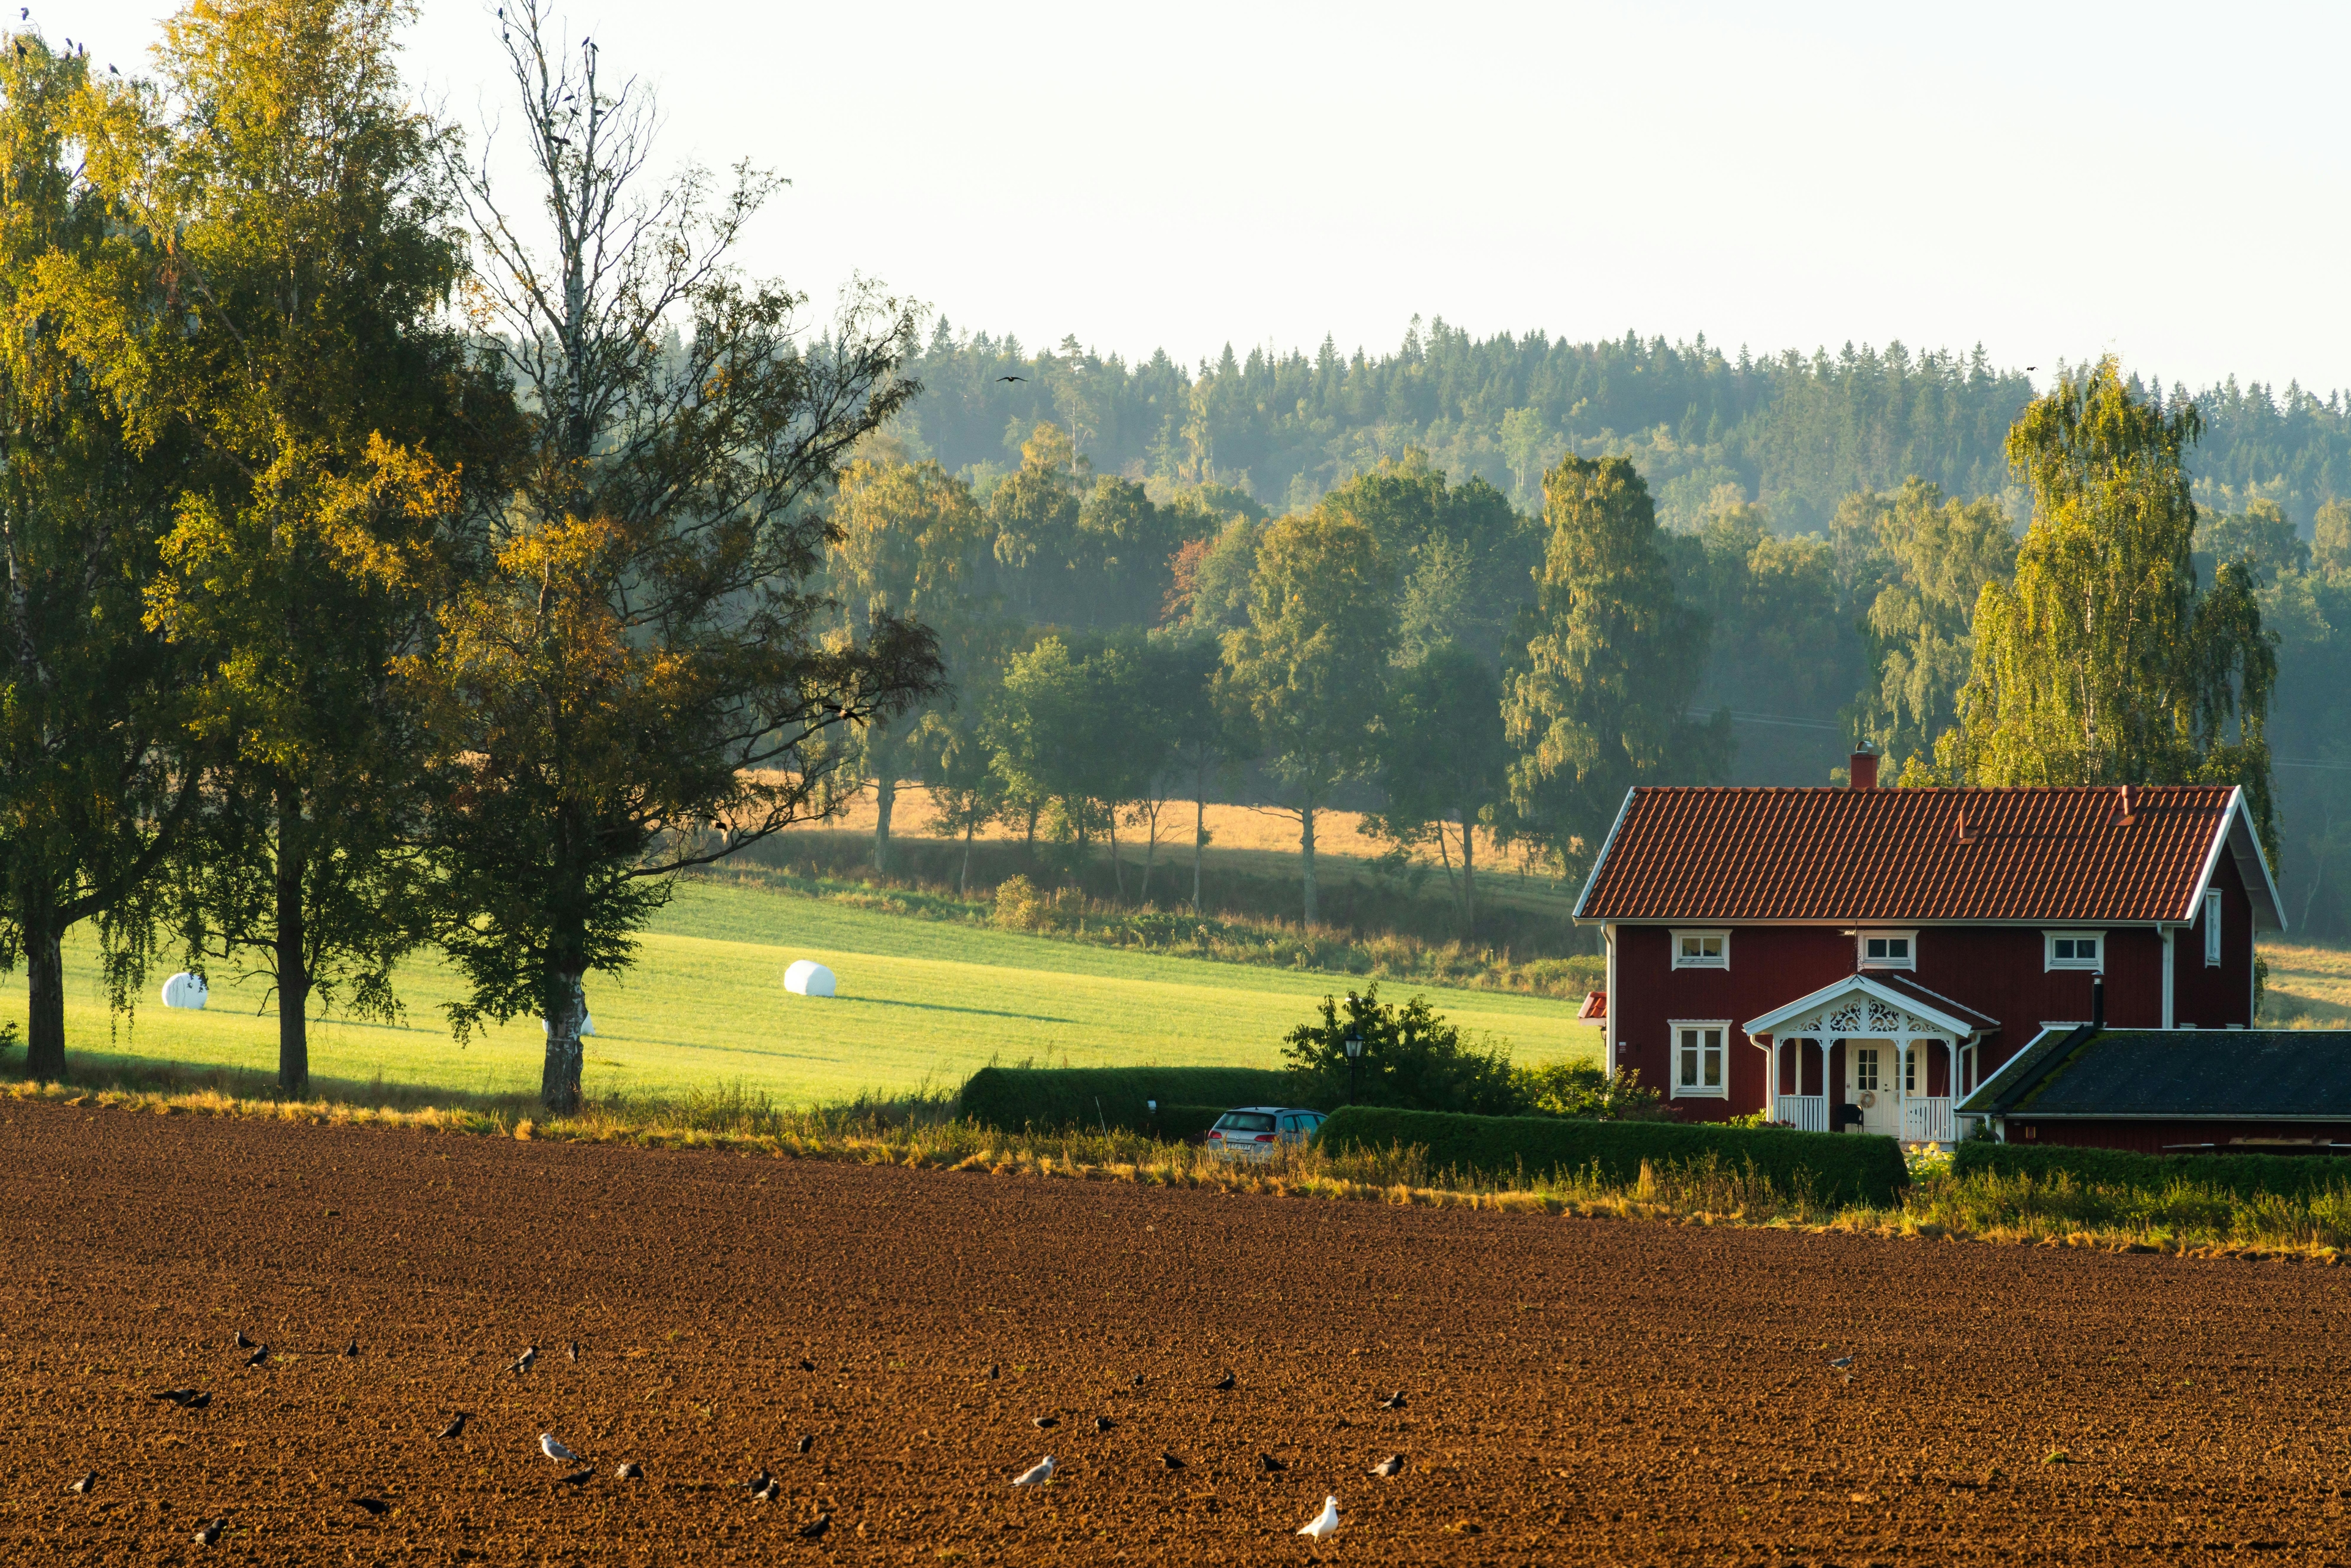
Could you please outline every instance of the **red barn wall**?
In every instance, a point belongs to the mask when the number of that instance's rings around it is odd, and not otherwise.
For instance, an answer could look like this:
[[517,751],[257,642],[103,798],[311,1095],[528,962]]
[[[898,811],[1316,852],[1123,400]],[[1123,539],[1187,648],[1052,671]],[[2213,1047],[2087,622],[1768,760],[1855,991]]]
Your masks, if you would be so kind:
[[[2313,1123],[2112,1120],[2054,1120],[2037,1122],[2011,1117],[2006,1121],[2006,1141],[2019,1147],[2095,1147],[2155,1154],[2180,1145],[2222,1143],[2240,1138],[2327,1139],[2351,1144],[2351,1122]],[[2291,1152],[2253,1149],[2245,1152]]]
[[2175,1023],[2179,1027],[2251,1026],[2251,991],[2255,954],[2252,904],[2233,856],[2222,855],[2211,885],[2222,894],[2222,963],[2216,967],[2205,965],[2204,914],[2199,907],[2195,925],[2175,936]]

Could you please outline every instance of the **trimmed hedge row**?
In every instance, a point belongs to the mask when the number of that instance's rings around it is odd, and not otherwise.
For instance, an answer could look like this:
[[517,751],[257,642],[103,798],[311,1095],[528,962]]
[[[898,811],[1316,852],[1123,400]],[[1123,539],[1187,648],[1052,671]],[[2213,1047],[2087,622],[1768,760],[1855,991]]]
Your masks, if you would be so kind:
[[1540,1117],[1496,1117],[1349,1106],[1335,1113],[1322,1126],[1318,1143],[1332,1151],[1425,1147],[1430,1166],[1497,1178],[1582,1175],[1596,1166],[1603,1181],[1625,1186],[1637,1180],[1642,1162],[1698,1164],[1712,1156],[1726,1169],[1753,1168],[1784,1192],[1810,1189],[1820,1201],[1891,1206],[1908,1176],[1896,1141],[1886,1136],[1657,1123],[1610,1122]]
[[[1200,1112],[1208,1113],[1196,1131],[1204,1132],[1225,1109],[1253,1104],[1297,1105],[1318,1109],[1311,1080],[1283,1071],[1197,1067],[1072,1068],[1060,1069],[987,1067],[978,1071],[962,1086],[960,1105],[966,1117],[1005,1131],[1120,1128],[1171,1138],[1188,1134]],[[1145,1103],[1156,1099],[1161,1113],[1155,1123]]]
[[2100,1148],[2029,1147],[1982,1140],[1966,1140],[1956,1146],[1953,1167],[1956,1175],[2027,1176],[2043,1182],[2064,1173],[2078,1182],[2159,1192],[2178,1182],[2244,1199],[2267,1195],[2294,1197],[2351,1184],[2351,1160],[2329,1155],[2153,1155]]

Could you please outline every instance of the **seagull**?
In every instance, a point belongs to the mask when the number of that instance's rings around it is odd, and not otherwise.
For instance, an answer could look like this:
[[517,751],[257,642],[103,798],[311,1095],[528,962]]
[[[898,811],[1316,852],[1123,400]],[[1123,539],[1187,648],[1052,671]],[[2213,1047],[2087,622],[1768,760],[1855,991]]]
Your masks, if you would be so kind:
[[1004,375],[996,379],[1000,382],[1024,382],[1029,378],[1014,375]]
[[643,1479],[643,1472],[641,1463],[632,1460],[623,1463],[615,1469],[615,1479],[626,1480],[631,1479]]
[[797,1441],[795,1448],[795,1453],[799,1455],[806,1455],[813,1446],[813,1436],[809,1434],[803,1434]]
[[580,1347],[578,1342],[569,1340],[567,1343],[567,1353],[569,1360],[576,1362],[580,1359]]
[[1405,1468],[1405,1460],[1402,1456],[1392,1454],[1379,1460],[1372,1469],[1369,1473],[1383,1479],[1390,1479],[1402,1472]]
[[531,1344],[511,1364],[511,1370],[518,1375],[531,1369],[538,1353],[536,1344]]
[[814,1521],[799,1528],[797,1533],[800,1538],[813,1542],[820,1539],[830,1528],[831,1521],[829,1514],[820,1514]]
[[1032,1424],[1040,1430],[1050,1430],[1059,1425],[1059,1417],[1052,1416],[1042,1416],[1033,1419]]
[[235,1332],[234,1338],[235,1348],[242,1350],[255,1349],[257,1343],[250,1339],[241,1329]]
[[1379,1403],[1382,1409],[1399,1410],[1405,1408],[1408,1404],[1405,1391],[1398,1390]]
[[576,1462],[579,1457],[549,1433],[542,1433],[539,1441],[543,1454],[551,1459],[562,1462]]
[[1831,1360],[1827,1364],[1833,1369],[1843,1371],[1848,1370],[1854,1365],[1855,1358],[1852,1354]]
[[1041,1462],[1014,1479],[1011,1484],[1017,1487],[1024,1487],[1040,1485],[1050,1480],[1055,1470],[1055,1460],[1048,1454]]
[[460,1411],[455,1417],[437,1436],[441,1438],[454,1438],[461,1436],[469,1418],[470,1413]]
[[194,1539],[197,1544],[209,1546],[216,1542],[226,1522],[225,1517],[213,1519],[200,1525],[194,1533]]
[[1211,1385],[1216,1390],[1230,1390],[1236,1386],[1236,1379],[1234,1375],[1228,1370],[1221,1379]]
[[371,1497],[355,1497],[348,1500],[352,1505],[367,1511],[371,1515],[380,1516],[388,1511],[390,1505],[381,1500]]
[[753,1491],[753,1499],[763,1502],[771,1501],[780,1495],[779,1483],[770,1479],[767,1483]]
[[250,1355],[246,1357],[243,1364],[246,1367],[260,1366],[266,1363],[270,1354],[269,1348],[266,1343],[256,1347]]
[[70,1485],[69,1490],[77,1494],[86,1495],[93,1490],[98,1478],[97,1472],[92,1471],[86,1473]]
[[1336,1495],[1327,1496],[1323,1510],[1311,1521],[1299,1529],[1296,1533],[1322,1541],[1326,1540],[1336,1531],[1341,1522]]

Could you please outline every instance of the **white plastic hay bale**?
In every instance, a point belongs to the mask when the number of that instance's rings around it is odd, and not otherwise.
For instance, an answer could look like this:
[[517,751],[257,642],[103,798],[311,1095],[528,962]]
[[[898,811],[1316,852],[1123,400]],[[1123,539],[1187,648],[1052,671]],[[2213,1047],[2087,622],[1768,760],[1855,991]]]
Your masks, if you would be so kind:
[[785,989],[790,994],[813,997],[831,998],[836,995],[836,977],[827,967],[811,960],[803,959],[793,962],[788,968],[784,981]]
[[208,988],[204,978],[192,973],[183,971],[172,975],[162,984],[162,1001],[166,1008],[201,1009],[205,1008],[208,997]]
[[[580,1034],[583,1038],[595,1035],[596,1031],[593,1024],[592,1014],[583,1015]],[[543,1018],[542,1022],[543,1033],[551,1037],[551,1027]]]

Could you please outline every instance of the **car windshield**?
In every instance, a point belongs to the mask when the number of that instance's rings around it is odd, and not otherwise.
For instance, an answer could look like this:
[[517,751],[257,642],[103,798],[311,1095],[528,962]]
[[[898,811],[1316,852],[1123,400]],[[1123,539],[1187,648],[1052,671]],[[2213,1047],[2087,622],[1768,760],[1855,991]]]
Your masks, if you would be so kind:
[[1251,1133],[1266,1133],[1275,1131],[1275,1118],[1272,1114],[1247,1113],[1229,1113],[1221,1119],[1219,1125],[1223,1130]]

